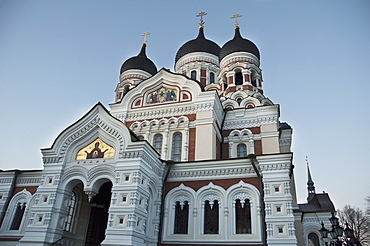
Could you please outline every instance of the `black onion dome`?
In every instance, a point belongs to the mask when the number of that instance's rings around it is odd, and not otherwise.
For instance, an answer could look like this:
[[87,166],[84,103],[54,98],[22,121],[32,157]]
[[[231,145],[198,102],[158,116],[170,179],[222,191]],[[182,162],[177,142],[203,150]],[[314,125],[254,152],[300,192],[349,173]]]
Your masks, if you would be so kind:
[[204,30],[203,27],[199,27],[199,33],[196,39],[191,40],[182,45],[178,51],[175,58],[175,63],[182,57],[187,54],[194,52],[204,52],[212,54],[219,56],[219,55],[221,48],[214,42],[205,38],[204,34]]
[[259,51],[257,47],[254,43],[249,40],[242,38],[240,34],[239,27],[235,28],[235,33],[234,38],[223,45],[220,52],[219,59],[220,61],[226,56],[232,53],[237,52],[246,52],[254,54],[258,59],[260,59],[260,55]]
[[143,44],[140,52],[137,56],[129,58],[129,59],[125,61],[121,67],[120,73],[122,74],[123,72],[128,70],[131,69],[136,69],[143,70],[153,75],[157,73],[157,69],[155,65],[146,55],[146,44]]

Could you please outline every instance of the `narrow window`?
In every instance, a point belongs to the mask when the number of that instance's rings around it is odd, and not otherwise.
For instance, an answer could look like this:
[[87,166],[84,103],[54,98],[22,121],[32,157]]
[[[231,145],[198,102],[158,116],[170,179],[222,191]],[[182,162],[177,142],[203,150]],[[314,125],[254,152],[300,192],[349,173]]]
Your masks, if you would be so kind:
[[158,153],[161,154],[162,146],[163,139],[163,135],[161,134],[155,134],[154,137],[153,142],[153,146]]
[[139,140],[144,140],[144,136],[140,135],[138,136]]
[[227,78],[225,74],[222,78],[223,88],[223,90],[226,90],[228,86],[227,82]]
[[235,74],[235,85],[242,85],[243,83],[243,76],[241,72],[239,71],[238,70]]
[[196,71],[191,71],[191,79],[197,80],[196,79],[196,75],[197,75]]
[[23,204],[19,202],[17,205],[13,219],[12,223],[10,227],[10,230],[19,230],[25,210],[26,206],[26,203],[23,203]]
[[250,80],[253,86],[256,87],[257,85],[257,76],[255,75],[257,75],[255,71],[253,70],[250,76]]
[[172,158],[170,158],[174,161],[181,161],[181,157],[182,143],[182,133],[178,132],[176,132],[173,134],[172,149]]
[[213,84],[215,81],[215,74],[212,72],[210,72],[210,84]]
[[69,232],[71,231],[72,223],[73,218],[76,205],[76,196],[75,192],[72,192],[71,198],[70,198],[68,206],[68,213],[65,221],[64,230]]
[[256,80],[254,80],[253,79],[252,84],[255,88],[257,85],[257,84]]
[[236,233],[239,234],[251,234],[251,218],[250,203],[249,199],[246,199],[242,201],[239,199],[236,200],[235,208],[236,220],[235,219],[236,225]]
[[186,201],[182,204],[178,201],[176,202],[175,211],[175,219],[174,234],[188,234],[188,228],[189,210],[189,205],[188,201]]
[[239,144],[237,146],[237,157],[246,157],[247,153],[246,149],[246,145],[243,143]]
[[219,205],[217,200],[213,201],[208,201],[208,199],[205,203],[204,210],[204,234],[218,234],[219,232]]

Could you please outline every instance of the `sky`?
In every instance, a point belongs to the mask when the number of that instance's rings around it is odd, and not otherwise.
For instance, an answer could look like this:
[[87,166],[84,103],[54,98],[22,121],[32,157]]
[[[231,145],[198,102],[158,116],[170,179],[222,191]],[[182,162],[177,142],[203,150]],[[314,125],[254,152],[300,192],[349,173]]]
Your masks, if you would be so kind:
[[242,36],[254,42],[260,49],[264,94],[280,107],[281,121],[289,123],[293,129],[293,145],[296,186],[299,203],[305,203],[307,195],[307,169],[305,160],[307,155],[317,193],[324,191],[328,193],[337,208],[342,209],[346,203],[363,209],[365,197],[370,196],[369,139],[370,105],[369,101],[370,81],[370,2],[365,0],[332,0],[324,1],[264,0],[220,1],[216,0],[190,1],[140,1],[116,0],[98,1],[90,0],[40,1],[0,0],[0,100],[1,106],[0,169],[43,169],[40,149],[50,147],[59,133],[79,119],[99,101],[107,108],[114,100],[114,91],[119,79],[119,70],[125,60],[138,54],[143,40],[142,34],[147,31],[151,33],[147,38],[147,55],[159,69],[163,67],[173,70],[175,55],[181,45],[197,36],[199,19],[195,16],[200,12],[205,11],[205,36],[221,46],[234,37],[234,20],[229,17],[240,13],[239,24]]

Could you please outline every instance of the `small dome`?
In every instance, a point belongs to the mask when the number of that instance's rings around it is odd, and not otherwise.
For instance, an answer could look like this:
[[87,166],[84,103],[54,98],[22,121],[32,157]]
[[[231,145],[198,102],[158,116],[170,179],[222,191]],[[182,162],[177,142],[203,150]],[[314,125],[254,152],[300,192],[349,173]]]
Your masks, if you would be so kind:
[[140,52],[137,56],[129,58],[129,59],[125,61],[121,67],[120,73],[122,74],[123,72],[128,70],[131,69],[137,69],[145,71],[153,75],[157,73],[157,69],[154,63],[148,58],[147,58],[145,50],[146,50],[146,44],[143,44]]
[[260,59],[260,55],[259,51],[257,47],[254,43],[249,40],[242,38],[240,34],[239,27],[235,27],[235,34],[233,39],[224,44],[224,45],[221,49],[219,57],[220,62],[225,56],[226,56],[232,53],[237,52],[246,52],[254,54],[258,59]]
[[204,34],[204,30],[202,26],[199,29],[199,33],[197,38],[189,41],[182,45],[178,51],[175,58],[175,63],[182,57],[187,54],[194,52],[204,52],[212,54],[218,56],[221,48],[214,42],[209,40],[205,38]]

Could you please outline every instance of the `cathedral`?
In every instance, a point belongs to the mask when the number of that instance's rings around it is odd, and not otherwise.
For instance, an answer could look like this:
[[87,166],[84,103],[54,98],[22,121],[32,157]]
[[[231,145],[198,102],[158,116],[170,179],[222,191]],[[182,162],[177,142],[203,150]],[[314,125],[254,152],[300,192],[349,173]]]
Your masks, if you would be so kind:
[[148,33],[143,33],[144,41],[137,55],[128,59],[122,64],[114,98],[108,108],[99,103],[92,107],[88,112],[58,135],[50,148],[42,149],[43,170],[14,170],[0,171],[0,245],[25,245],[38,246],[55,245],[80,246],[112,245],[150,246],[220,245],[319,246],[325,244],[319,232],[321,221],[328,227],[330,214],[335,208],[327,193],[316,193],[308,165],[307,188],[307,203],[297,205],[294,175],[293,155],[291,151],[292,129],[288,123],[280,121],[279,105],[271,101],[264,93],[259,49],[253,42],[243,37],[238,22],[239,15],[235,15],[234,37],[221,46],[206,38],[203,17],[207,13],[201,12],[198,32],[196,38],[184,43],[177,51],[173,71],[165,68],[157,69],[155,63],[146,55]]

